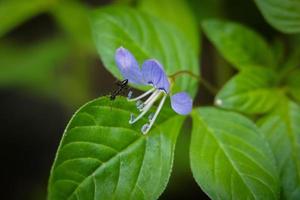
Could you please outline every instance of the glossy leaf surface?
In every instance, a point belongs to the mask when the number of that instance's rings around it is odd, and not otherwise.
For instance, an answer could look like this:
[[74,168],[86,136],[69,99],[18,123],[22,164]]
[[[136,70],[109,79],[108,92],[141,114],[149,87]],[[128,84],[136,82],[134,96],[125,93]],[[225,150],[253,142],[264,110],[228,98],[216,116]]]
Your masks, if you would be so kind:
[[67,126],[57,153],[55,161],[53,166],[49,183],[49,200],[82,199],[103,199],[107,200],[112,199],[157,199],[166,186],[170,175],[173,159],[173,154],[175,142],[182,123],[183,118],[177,115],[171,109],[164,109],[160,114],[154,126],[146,136],[142,134],[140,130],[142,125],[148,122],[147,118],[141,119],[137,124],[131,125],[128,122],[130,117],[130,113],[135,113],[136,108],[134,103],[128,103],[124,98],[118,97],[114,102],[110,101],[108,97],[103,97],[88,103],[77,111]]
[[266,137],[275,156],[278,168],[280,172],[281,186],[281,198],[284,199],[295,200],[300,199],[300,134],[300,107],[296,103],[289,101],[284,101],[278,108],[278,110],[265,118],[259,122],[261,131]]
[[282,95],[279,90],[275,86],[275,80],[276,76],[274,72],[271,70],[260,67],[252,67],[244,70],[227,82],[217,95],[215,100],[215,104],[219,106],[227,109],[231,109],[242,112],[251,114],[256,113],[264,113],[269,111],[279,102]]
[[264,39],[260,35],[249,28],[240,24],[231,22],[227,22],[218,20],[205,20],[202,24],[203,29],[206,35],[226,60],[230,62],[235,68],[240,69],[246,68],[250,65],[255,65],[275,67],[273,55],[271,49]]
[[265,139],[256,126],[248,119],[238,114],[220,110],[213,108],[201,108],[194,111],[192,115],[193,119],[193,126],[190,150],[191,167],[195,179],[199,185],[208,195],[212,199],[228,199],[232,200],[237,199],[268,199],[273,200],[279,198],[279,191],[278,176],[273,155]]

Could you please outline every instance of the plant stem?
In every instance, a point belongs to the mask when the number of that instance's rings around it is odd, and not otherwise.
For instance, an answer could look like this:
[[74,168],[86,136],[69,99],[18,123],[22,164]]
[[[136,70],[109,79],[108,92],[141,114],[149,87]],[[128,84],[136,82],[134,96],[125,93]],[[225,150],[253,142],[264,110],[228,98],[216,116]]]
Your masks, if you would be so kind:
[[200,81],[201,83],[202,81],[203,86],[212,94],[215,96],[218,92],[218,89],[214,86],[211,84],[206,80],[202,77]]
[[181,70],[183,71],[179,71],[169,76],[170,78],[174,80],[177,76],[181,75],[186,74],[197,80],[198,82],[203,84],[203,85],[211,94],[216,95],[218,90],[216,87],[215,87],[202,77],[200,77],[197,75],[191,72],[186,70]]

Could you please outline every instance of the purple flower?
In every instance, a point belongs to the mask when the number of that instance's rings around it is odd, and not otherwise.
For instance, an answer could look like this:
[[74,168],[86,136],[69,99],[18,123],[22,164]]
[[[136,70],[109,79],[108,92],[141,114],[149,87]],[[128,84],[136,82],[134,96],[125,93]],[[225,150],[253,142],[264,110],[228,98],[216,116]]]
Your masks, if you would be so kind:
[[[144,124],[141,130],[144,135],[150,130],[162,107],[167,97],[170,93],[170,84],[167,76],[161,64],[157,60],[153,59],[149,59],[144,62],[140,70],[139,65],[134,57],[126,48],[121,47],[116,50],[115,59],[116,63],[124,79],[127,79],[131,83],[142,85],[152,85],[151,89],[147,91],[138,97],[132,98],[132,91],[129,92],[128,97],[128,101],[136,101],[137,107],[141,113],[136,117],[132,114],[129,121],[130,125],[134,123],[144,116],[150,109],[153,104],[161,97],[162,97],[155,113],[151,113],[149,116],[149,123]],[[188,94],[184,92],[180,92],[175,94],[171,96],[171,106],[173,110],[177,113],[182,115],[186,115],[190,113],[192,109],[192,100]],[[150,95],[147,100],[143,102],[140,100],[149,95]]]

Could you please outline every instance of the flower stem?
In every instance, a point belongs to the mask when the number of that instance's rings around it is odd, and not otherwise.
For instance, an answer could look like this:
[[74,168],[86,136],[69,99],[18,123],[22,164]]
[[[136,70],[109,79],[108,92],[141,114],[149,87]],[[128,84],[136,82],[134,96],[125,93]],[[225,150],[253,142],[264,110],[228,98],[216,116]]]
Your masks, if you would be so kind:
[[185,74],[190,76],[195,79],[199,82],[203,84],[203,85],[211,94],[216,95],[218,91],[218,89],[202,77],[199,76],[187,70],[183,70],[179,71],[169,76],[172,80],[175,80],[177,76],[183,75]]
[[197,75],[187,70],[183,70],[179,71],[169,76],[171,79],[174,79],[178,76],[184,74],[190,75],[192,77],[198,80],[199,80],[200,77]]
[[201,82],[203,85],[211,94],[216,95],[218,93],[218,89],[214,86],[211,84],[206,80],[202,77],[200,81],[198,82]]

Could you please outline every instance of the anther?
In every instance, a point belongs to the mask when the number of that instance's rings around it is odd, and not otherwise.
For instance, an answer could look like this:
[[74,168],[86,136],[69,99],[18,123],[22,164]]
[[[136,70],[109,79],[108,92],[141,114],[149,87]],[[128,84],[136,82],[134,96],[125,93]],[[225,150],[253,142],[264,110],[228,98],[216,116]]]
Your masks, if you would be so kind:
[[144,124],[141,129],[141,130],[144,135],[148,132],[149,128],[150,128],[148,123],[146,124]]
[[132,124],[139,120],[141,118],[149,111],[151,107],[154,103],[159,97],[161,93],[157,93],[151,100],[148,104],[144,104],[146,105],[141,109],[141,113],[133,120],[130,120],[129,123]]
[[136,103],[136,106],[138,109],[140,105],[144,103],[140,100],[139,99]]
[[129,123],[133,123],[131,122],[135,120],[135,118],[134,113],[133,115],[131,112],[130,117]]
[[160,111],[161,110],[167,96],[168,95],[164,95],[161,101],[160,102],[158,107],[154,115],[152,120],[151,120],[149,125],[148,126],[147,130],[144,132],[143,133],[144,135],[147,134],[148,131],[150,130],[154,123]]
[[142,111],[145,106],[145,104],[143,103],[138,106],[137,107],[139,111]]
[[150,116],[149,114],[148,118],[150,122],[153,118],[154,116],[154,113],[150,113]]
[[127,97],[128,100],[131,99],[133,92],[130,90]]

